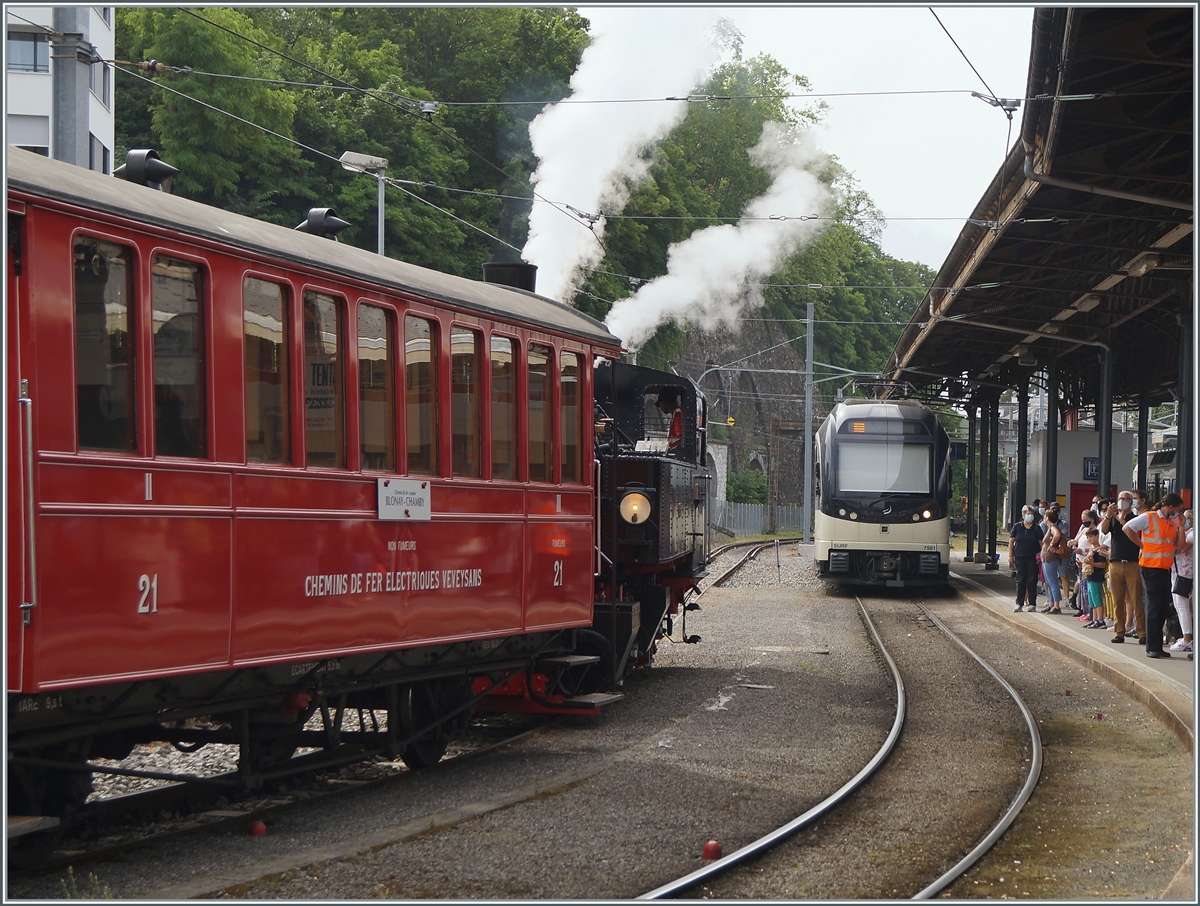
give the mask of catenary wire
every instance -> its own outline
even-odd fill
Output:
[[[181,11],[225,32],[250,43],[332,81],[338,82],[352,90],[376,99],[407,115],[428,123],[443,136],[459,145],[490,168],[501,174],[507,179],[511,179],[528,188],[535,198],[542,198],[528,181],[518,179],[498,165],[468,145],[460,136],[409,108],[392,102],[376,93],[352,84],[230,28],[208,19],[185,7],[179,7]],[[554,205],[548,200],[543,199],[576,223],[588,230],[598,243],[607,256],[608,251],[603,242],[590,227],[562,206]]]
[[[229,117],[310,152],[340,164],[339,160],[331,155],[284,135],[172,88],[155,80],[117,66],[119,71],[153,85],[160,89],[181,97],[213,111]],[[376,177],[411,197],[491,239],[516,251],[521,251],[495,235],[422,197],[411,191],[394,179],[383,177]]]
[[[932,7],[929,7],[929,10],[943,30],[950,39],[956,48],[987,90],[993,100],[998,100],[996,95],[954,38]]]
[[[441,107],[490,107],[580,105],[665,103],[738,100],[819,99],[829,98],[910,96],[957,94],[972,94],[971,89],[912,89],[904,90],[848,92],[820,92],[728,95],[701,95],[631,98],[574,99],[569,97],[556,100],[544,99],[515,100],[457,101],[434,100]],[[192,74],[216,78],[234,79],[300,87],[323,88],[341,91],[364,91],[352,85],[335,85],[194,70]],[[1157,95],[1171,95],[1189,93],[1181,91],[1117,92],[1107,91],[1057,97],[1039,95],[1013,99],[1024,102],[1039,100],[1079,101]],[[381,89],[368,89],[383,94],[390,94],[415,105],[421,102],[401,94]]]

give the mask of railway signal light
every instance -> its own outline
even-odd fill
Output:
[[[295,227],[296,231],[304,232],[330,239],[336,241],[337,234],[351,225],[350,223],[340,219],[332,208],[311,208],[308,213],[306,220]]]
[[[131,150],[127,153],[126,162],[113,172],[113,176],[136,184],[153,188],[161,191],[162,183],[180,173],[180,170],[162,161],[156,151],[149,149]]]

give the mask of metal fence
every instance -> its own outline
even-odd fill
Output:
[[[763,534],[769,530],[769,507],[763,504],[733,503],[727,501],[710,499],[707,504],[709,522],[712,527],[711,539],[718,544],[721,537],[740,537]],[[800,505],[775,506],[776,532],[801,532],[803,523],[803,509]]]

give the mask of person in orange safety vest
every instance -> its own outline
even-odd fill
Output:
[[[1177,544],[1177,527],[1172,517],[1184,510],[1183,499],[1177,493],[1168,493],[1162,498],[1157,507],[1143,512],[1123,526],[1123,533],[1138,546],[1140,553],[1138,559],[1143,587],[1146,591],[1146,655],[1151,658],[1170,658],[1170,653],[1163,650],[1163,628],[1169,608],[1172,607],[1171,588],[1171,570]]]

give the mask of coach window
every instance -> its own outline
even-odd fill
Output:
[[[580,455],[580,422],[579,418],[580,382],[579,356],[575,353],[564,352],[561,356],[560,371],[561,481],[565,483],[577,483],[581,482]]]
[[[492,477],[496,479],[514,479],[518,478],[517,463],[516,363],[516,344],[514,340],[494,335],[491,340],[491,418],[492,440]]]
[[[206,456],[206,366],[203,305],[204,281],[201,266],[192,262],[161,255],[154,258],[152,269],[153,364],[155,407],[155,450],[157,455],[191,457]]]
[[[129,452],[136,452],[135,385],[135,364],[130,305],[133,294],[132,252],[126,247],[81,235],[74,243],[76,375],[79,448]]]
[[[285,463],[290,462],[290,397],[289,390],[287,297],[283,286],[257,278],[247,277],[244,283],[244,315],[246,426],[246,454],[248,462]]]
[[[395,454],[393,410],[393,332],[391,315],[380,307],[360,304],[358,311],[358,355],[360,402],[360,443],[363,469],[395,471]]]
[[[344,395],[340,352],[342,332],[342,301],[331,295],[310,290],[304,295],[304,349],[305,429],[306,465],[339,468],[345,466],[344,419]]]
[[[481,477],[481,384],[480,375],[481,345],[479,333],[459,326],[451,329],[451,408],[452,430],[452,473],[457,476]]]
[[[436,328],[430,321],[408,315],[405,319],[405,381],[407,449],[407,471],[411,473],[436,474],[438,466],[437,433],[438,429],[437,402]]]
[[[554,354],[550,347],[532,343],[529,350],[528,373],[529,480],[547,482],[552,480],[552,469],[553,461],[551,449],[552,431],[550,403],[551,364]]]

